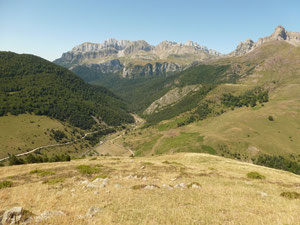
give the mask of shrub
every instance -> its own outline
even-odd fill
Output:
[[[24,160],[18,158],[14,155],[10,155],[8,161],[9,159],[9,165],[20,165],[25,163]]]
[[[97,157],[94,157],[90,159],[88,160],[91,161],[97,160]]]
[[[142,162],[142,165],[147,166],[145,165],[149,165],[149,166],[154,164],[151,162]]]
[[[56,173],[54,171],[42,170],[37,169],[30,171],[30,174],[37,174],[43,177],[46,176],[53,175]]]
[[[255,179],[265,179],[265,176],[260,174],[257,172],[249,172],[247,175],[248,178]]]
[[[273,168],[285,170],[296,174],[300,174],[300,164],[295,161],[292,161],[281,156],[273,156],[265,155],[261,155],[253,162],[256,164],[265,166]]]
[[[109,173],[107,172],[103,172],[105,173],[100,173],[102,174],[98,175],[91,180],[94,180],[98,178],[104,179],[109,177]]]
[[[10,181],[2,181],[4,182],[0,182],[0,189],[11,187],[13,186],[13,183]]]
[[[62,154],[60,155],[53,155],[50,159],[49,161],[52,162],[60,162],[67,161],[71,161],[71,159],[70,155],[66,154]]]
[[[90,175],[92,174],[99,173],[100,171],[100,169],[98,168],[92,167],[88,165],[80,165],[76,167],[78,171],[82,174]]]
[[[63,131],[57,130],[52,129],[51,132],[51,137],[52,137],[58,142],[65,138],[67,138],[67,136]]]
[[[282,192],[280,195],[280,196],[291,199],[300,199],[300,194],[296,192]]]
[[[268,119],[270,121],[274,121],[274,118],[271,116],[269,116]]]
[[[45,184],[52,184],[63,183],[65,180],[65,178],[53,178],[55,179],[50,179],[43,182]]]

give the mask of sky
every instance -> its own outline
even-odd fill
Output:
[[[255,41],[259,38],[270,35],[278,25],[284,26],[287,30],[300,32],[300,0],[294,0],[204,0],[104,0],[0,0],[0,51],[11,51],[19,53],[28,53],[37,55],[51,61],[60,57],[62,53],[70,50],[75,46],[84,42],[100,43],[109,38],[115,38],[119,40],[144,40],[151,44],[155,45],[162,41],[166,40],[185,43],[188,39],[223,53],[228,53],[234,50],[238,43],[249,38]]]

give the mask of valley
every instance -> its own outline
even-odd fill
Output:
[[[27,224],[221,224],[253,224],[299,224],[300,154],[300,33],[287,31],[279,25],[272,35],[260,39],[256,42],[249,40],[240,43],[234,51],[225,55],[191,41],[183,43],[164,41],[155,46],[143,41],[132,41],[109,39],[103,43],[83,43],[66,52],[52,63],[37,56],[0,51],[0,225],[8,223],[10,210],[18,210],[18,223]]]

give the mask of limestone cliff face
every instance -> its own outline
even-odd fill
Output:
[[[134,76],[163,76],[161,75],[167,76],[167,75],[172,73],[179,72],[185,69],[186,67],[180,65],[175,63],[170,63],[166,62],[160,63],[157,62],[153,64],[149,63],[145,65],[127,65],[129,66],[123,68],[122,75],[122,77],[127,78],[134,78]]]
[[[256,42],[254,42],[250,39],[240,43],[237,47],[233,52],[228,55],[231,56],[239,56],[244,55],[250,52],[264,43],[272,41],[285,41],[291,44],[296,46],[300,46],[300,33],[296,32],[294,32],[286,31],[284,27],[280,26],[279,26],[275,28],[275,30],[272,35],[267,37],[261,38]]]
[[[186,96],[191,93],[200,90],[201,86],[202,85],[190,85],[180,88],[181,87],[177,87],[169,91],[163,96],[157,100],[152,103],[144,112],[145,115],[148,115],[159,111],[163,109],[164,107],[175,104],[177,102],[178,102]]]
[[[85,66],[89,68],[94,72],[96,72],[100,74],[115,73],[119,73],[119,71],[123,70],[124,66],[122,65],[118,59],[114,59],[103,63],[95,64],[89,64]]]
[[[133,78],[137,76],[164,76],[170,73],[180,72],[186,68],[192,63],[202,61],[206,59],[221,57],[221,54],[204,46],[202,46],[195,42],[189,41],[184,44],[168,41],[164,41],[155,46],[153,46],[142,40],[133,41],[109,39],[100,44],[87,42],[74,47],[70,52],[63,53],[62,57],[54,61],[55,63],[73,70],[78,66],[86,66],[94,71],[98,71],[102,73],[118,73],[125,78]]]

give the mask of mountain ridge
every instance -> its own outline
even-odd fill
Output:
[[[113,38],[108,39],[101,43],[97,43],[85,42],[72,48],[72,50],[62,54],[61,58],[54,60],[54,63],[65,67],[73,71],[87,81],[92,81],[109,74],[114,74],[118,75],[122,78],[130,78],[160,76],[169,76],[175,73],[179,73],[196,64],[213,60],[235,56],[241,56],[247,54],[265,43],[272,41],[284,41],[295,46],[300,46],[300,33],[285,30],[283,26],[277,26],[274,32],[269,36],[261,38],[256,42],[250,39],[239,43],[235,50],[228,54],[222,54],[214,50],[201,45],[193,41],[187,41],[184,43],[168,41],[163,41],[156,45],[151,45],[147,42],[143,40],[132,41],[126,40],[117,40]],[[87,75],[87,73],[93,76]]]
[[[197,42],[189,41],[185,43],[180,43],[168,41],[163,41],[156,45],[151,45],[143,40],[134,41],[124,40],[118,40],[111,38],[101,43],[97,43],[85,42],[72,48],[72,50],[62,54],[62,57],[53,62],[57,64],[73,70],[78,66],[84,66],[94,72],[101,74],[113,73],[118,74],[125,78],[131,78],[137,75],[142,76],[151,76],[155,75],[160,76],[164,76],[170,73],[178,72],[183,70],[195,62],[202,61],[206,59],[218,57],[222,55],[221,53],[198,44]],[[118,64],[112,68],[114,69],[110,69],[112,64]]]
[[[259,38],[257,42],[252,41],[254,40],[248,39],[244,42],[240,42],[236,49],[232,52],[227,55],[229,56],[239,56],[244,55],[252,51],[263,44],[272,41],[285,41],[295,46],[300,46],[300,34],[299,32],[287,31],[286,30],[283,26],[279,25],[275,29],[273,33],[269,36],[263,38]]]

